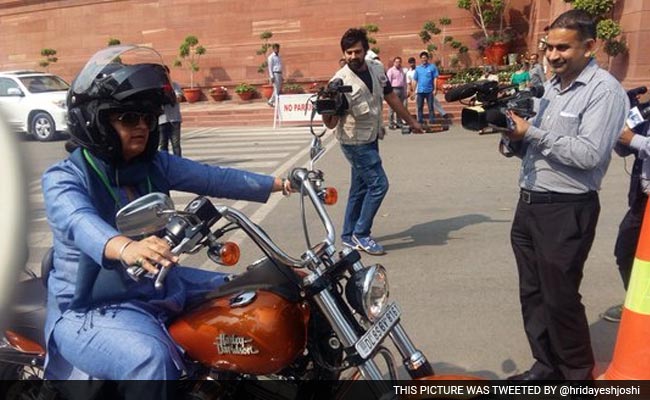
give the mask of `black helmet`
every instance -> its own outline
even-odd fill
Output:
[[[87,149],[96,156],[112,164],[123,163],[121,144],[117,133],[108,121],[109,112],[132,111],[146,112],[159,115],[163,112],[162,106],[166,104],[174,104],[176,100],[170,79],[159,54],[151,48],[135,46],[111,46],[96,53],[88,62],[73,82],[68,94],[67,103],[70,133],[75,144]],[[146,151],[141,157],[150,158],[156,153],[158,144],[158,129],[155,125],[151,130]]]

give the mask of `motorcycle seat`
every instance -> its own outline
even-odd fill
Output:
[[[300,278],[289,267],[277,266],[267,258],[265,258],[248,267],[247,271],[220,286],[209,294],[206,298],[218,298],[240,293],[246,291],[265,290],[276,294],[292,302],[297,302],[301,300],[299,284]]]
[[[43,285],[41,278],[34,278],[19,283],[12,303],[10,322],[6,325],[8,329],[38,343],[45,349],[44,330],[44,326],[46,315],[46,306],[47,290]]]

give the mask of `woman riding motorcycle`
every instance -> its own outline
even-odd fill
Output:
[[[67,99],[70,131],[73,142],[78,146],[68,158],[50,167],[43,175],[42,182],[48,220],[53,232],[54,260],[48,283],[48,312],[45,331],[47,347],[45,377],[49,379],[77,379],[90,377],[109,380],[162,380],[179,378],[184,368],[178,349],[165,328],[165,323],[181,312],[186,305],[224,282],[224,274],[177,266],[171,269],[162,290],[157,290],[151,277],[162,266],[173,266],[178,260],[165,240],[153,235],[135,240],[120,234],[115,225],[115,212],[131,200],[152,192],[168,193],[175,190],[216,197],[263,202],[275,191],[289,192],[290,188],[286,180],[234,169],[213,167],[158,151],[158,119],[164,105],[176,101],[171,83],[158,54],[152,49],[130,46],[115,46],[100,51],[89,61],[73,83]],[[152,273],[136,281],[127,274],[126,267],[137,265]]]

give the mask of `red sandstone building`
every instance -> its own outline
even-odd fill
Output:
[[[231,85],[244,81],[258,83],[265,81],[265,76],[256,70],[264,58],[254,53],[260,46],[259,34],[264,31],[273,31],[272,41],[282,44],[281,53],[289,78],[297,82],[306,82],[329,77],[338,67],[340,35],[348,28],[371,23],[380,27],[375,35],[382,59],[389,60],[398,55],[403,57],[415,56],[425,48],[418,34],[425,20],[436,20],[443,16],[453,19],[446,32],[469,46],[468,63],[480,66],[482,59],[471,34],[478,31],[468,11],[458,8],[455,0],[419,1],[333,1],[266,0],[261,1],[212,0],[0,0],[0,70],[25,69],[39,69],[40,51],[44,48],[56,49],[59,60],[48,69],[70,81],[92,54],[107,45],[109,38],[118,38],[123,44],[133,43],[155,47],[171,66],[180,44],[187,35],[196,35],[207,51],[200,61],[201,69],[195,77],[200,86]],[[612,60],[609,69],[628,87],[650,84],[650,52],[643,50],[643,43],[650,41],[650,30],[643,24],[650,22],[650,0],[618,0],[612,16],[622,25],[629,52]],[[534,51],[545,27],[560,13],[570,7],[564,0],[511,0],[506,20],[519,34],[515,51],[521,53]],[[185,69],[172,68],[172,77],[181,84],[189,84],[189,75]],[[599,57],[602,66],[607,64],[607,58],[602,53]]]

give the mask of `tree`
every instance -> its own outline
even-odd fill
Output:
[[[365,24],[362,28],[365,29],[368,34],[368,41],[370,45],[370,50],[371,50],[378,55],[380,53],[380,49],[377,45],[377,40],[370,34],[376,34],[379,30],[379,29],[378,25],[371,23],[367,23],[369,24]]]
[[[510,33],[505,24],[505,20],[504,16],[509,4],[509,0],[457,0],[457,7],[468,10],[471,14],[475,23],[481,30],[484,37],[484,45],[487,46],[496,42],[508,42],[512,40]]]
[[[108,46],[113,46],[122,44],[121,43],[121,41],[119,39],[110,37],[107,43]]]
[[[49,72],[49,66],[54,63],[58,62],[58,58],[56,57],[57,51],[54,49],[49,48],[45,48],[40,51],[41,56],[46,57],[39,62],[39,66],[43,67],[47,71]]]
[[[424,44],[428,43],[427,47],[427,51],[431,53],[438,53],[440,60],[440,64],[443,68],[448,66],[445,62],[446,46],[448,45],[462,55],[467,52],[468,48],[459,41],[456,40],[451,36],[445,34],[446,27],[452,23],[451,19],[447,17],[441,17],[438,21],[439,25],[443,28],[439,28],[435,21],[430,20],[425,22],[419,35]],[[431,42],[434,36],[439,36],[439,41],[437,45]],[[457,63],[458,58],[452,55],[450,61],[456,60]],[[455,65],[450,66],[455,67]]]
[[[193,35],[188,35],[180,45],[178,57],[174,62],[174,67],[182,67],[184,63],[190,74],[190,88],[194,88],[194,81],[193,76],[195,72],[199,71],[199,63],[200,57],[206,53],[206,49],[201,45],[200,45],[197,37]]]
[[[264,59],[262,63],[258,67],[257,73],[264,74],[268,65],[268,63],[266,55],[268,51],[273,45],[269,43],[269,39],[272,38],[273,34],[271,31],[264,31],[259,36],[262,41],[262,45],[256,52],[257,55],[262,55]]]

